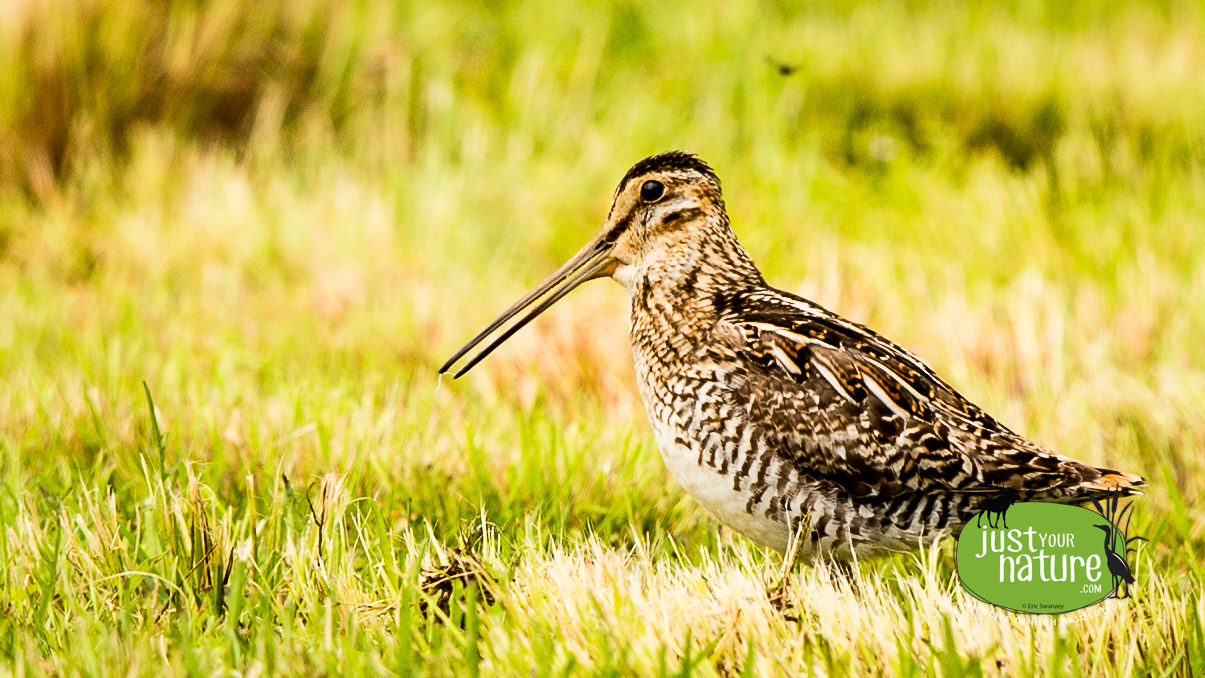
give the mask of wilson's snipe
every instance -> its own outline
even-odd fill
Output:
[[[1023,498],[1078,504],[1092,493],[1118,488],[1131,495],[1145,482],[1136,475],[1093,467],[1046,450],[1010,430],[963,397],[917,357],[865,327],[841,318],[809,301],[768,286],[731,229],[716,173],[698,157],[682,151],[648,157],[631,168],[620,183],[602,231],[568,262],[460,349],[439,371],[446,372],[470,350],[531,308],[456,372],[459,377],[537,315],[585,281],[610,275],[626,288],[630,302],[630,337],[640,391],[664,461],[682,486],[721,521],[756,542],[783,551],[797,531],[799,553],[808,560],[821,555],[843,560],[921,546],[960,529],[986,500],[1012,487]]]

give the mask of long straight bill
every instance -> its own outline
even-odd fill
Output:
[[[535,306],[473,357],[455,373],[454,378],[462,376],[520,329],[582,283],[610,273],[615,265],[615,260],[608,255],[612,245],[599,236],[589,243],[556,271],[504,312],[454,354],[439,370],[440,375],[445,373],[466,354],[513,318],[538,301]]]

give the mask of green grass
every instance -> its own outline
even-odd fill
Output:
[[[98,675],[242,674],[629,675],[1193,675],[1205,672],[1204,517],[1196,499],[1205,489],[1205,124],[1205,12],[1198,3],[818,4],[800,12],[772,3],[637,3],[569,8],[558,2],[479,4],[97,0],[14,3],[0,36],[0,673]],[[719,170],[737,232],[771,281],[873,327],[915,351],[998,418],[1056,451],[1149,478],[1132,532],[1147,535],[1135,599],[1095,619],[1056,628],[981,616],[956,585],[950,547],[864,564],[858,591],[806,567],[793,575],[783,610],[766,593],[780,582],[781,559],[720,528],[675,485],[656,452],[634,385],[620,288],[602,281],[577,292],[461,381],[437,380],[437,365],[492,316],[578,248],[602,222],[615,183],[634,160],[673,147],[697,151]]]

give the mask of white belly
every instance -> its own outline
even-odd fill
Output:
[[[673,476],[687,493],[725,525],[757,543],[783,552],[787,549],[790,530],[786,524],[769,518],[756,506],[751,514],[746,510],[751,494],[744,485],[734,490],[734,475],[721,475],[716,469],[698,463],[698,453],[675,442],[675,435],[670,427],[654,422],[655,439],[664,461]]]

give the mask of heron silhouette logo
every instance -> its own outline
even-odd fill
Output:
[[[967,592],[983,602],[1022,613],[1063,614],[1113,598],[1129,598],[1136,580],[1130,556],[1137,552],[1137,544],[1147,539],[1128,535],[1133,503],[1121,507],[1121,494],[1113,492],[1090,498],[1095,510],[1072,505],[1021,501],[1017,490],[1007,490],[983,502],[979,517],[964,528],[957,541],[956,564],[959,577]]]

